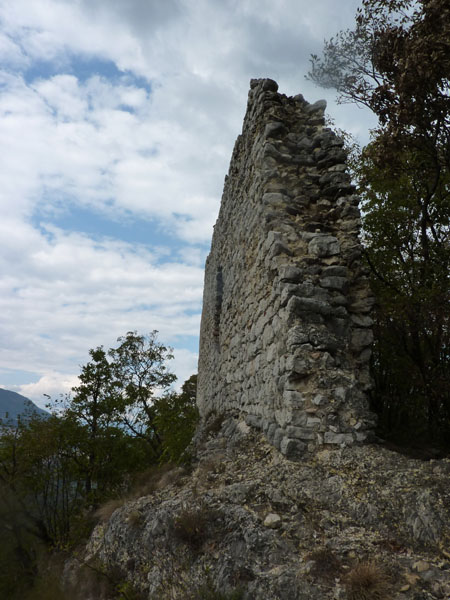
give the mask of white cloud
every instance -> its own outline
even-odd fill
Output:
[[[53,401],[59,399],[60,395],[68,394],[74,386],[78,385],[78,377],[71,374],[64,374],[55,372],[51,372],[42,376],[39,380],[33,383],[25,384],[16,387],[15,391],[32,400],[38,406],[45,409],[50,401],[46,396],[50,396]]]
[[[113,345],[118,336],[135,329],[141,332],[158,329],[165,343],[173,343],[182,336],[195,336],[198,331],[203,278],[202,268],[184,261],[159,263],[147,248],[107,239],[95,241],[77,233],[67,233],[53,227],[47,230],[48,236],[40,235],[32,229],[15,229],[16,236],[11,237],[6,230],[1,237],[9,255],[1,262],[2,273],[0,307],[1,314],[13,318],[0,320],[0,338],[10,341],[0,349],[0,365],[11,370],[18,365],[24,370],[40,372],[77,369],[79,357],[87,355],[87,350],[97,345]],[[7,257],[22,256],[20,268]]]

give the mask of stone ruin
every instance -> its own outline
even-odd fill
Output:
[[[346,169],[346,153],[343,141],[324,125],[325,100],[310,104],[300,95],[290,97],[277,93],[278,85],[270,79],[252,80],[242,134],[236,140],[206,267],[203,310],[201,325],[198,388],[198,406],[203,419],[213,415],[233,415],[262,430],[272,444],[288,457],[298,457],[323,445],[349,445],[367,440],[376,422],[368,407],[367,393],[371,386],[369,370],[370,348],[373,338],[371,312],[374,301],[363,262],[359,234],[361,222],[357,196]]]

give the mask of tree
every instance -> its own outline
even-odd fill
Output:
[[[386,126],[393,137],[412,131],[430,139],[433,144],[438,140],[448,143],[448,133],[450,100],[449,93],[450,55],[450,9],[447,0],[362,0],[362,7],[357,12],[355,29],[342,32],[325,42],[323,58],[313,55],[311,59],[312,67],[308,77],[321,86],[338,89],[340,102],[356,102],[369,107],[379,118],[381,126]]]
[[[118,391],[123,408],[122,417],[124,425],[135,435],[146,440],[155,456],[159,456],[161,452],[161,439],[155,421],[155,394],[164,392],[176,380],[176,376],[168,370],[165,363],[173,358],[172,350],[157,341],[157,330],[146,336],[138,335],[135,330],[116,340],[121,344],[116,348],[110,349],[108,353],[112,360],[111,367],[116,387]]]
[[[48,548],[62,548],[73,538],[73,525],[81,509],[85,506],[83,481],[72,457],[72,442],[76,437],[72,424],[54,415],[47,419],[35,415],[27,419],[23,419],[14,427],[5,427],[0,433],[0,533],[2,537],[2,551],[0,555],[0,597],[22,598],[31,586],[38,572],[38,564],[44,560]]]
[[[166,367],[165,362],[173,357],[170,350],[158,342],[155,331],[147,336],[129,332],[125,336],[118,338],[119,346],[105,351],[101,346],[89,351],[91,360],[81,368],[80,383],[65,400],[64,417],[82,426],[73,447],[74,458],[84,475],[86,492],[93,499],[103,497],[106,491],[114,492],[116,486],[121,484],[124,474],[142,466],[144,460],[156,461],[162,452],[161,441],[155,422],[155,394],[164,392],[176,378]]]
[[[185,461],[189,458],[186,454],[186,450],[192,439],[199,416],[196,403],[197,387],[197,375],[195,374],[184,382],[180,393],[169,393],[155,401],[155,423],[162,445],[161,461],[177,463]]]
[[[450,262],[450,247],[448,243],[448,230],[442,225],[449,219],[449,193],[441,179],[441,186],[430,199],[429,209],[433,219],[432,226],[423,234],[421,224],[422,218],[421,201],[426,194],[427,174],[422,162],[419,169],[417,153],[408,153],[407,149],[390,164],[382,167],[371,158],[379,149],[374,141],[363,152],[357,168],[357,174],[364,201],[365,254],[371,268],[373,289],[377,298],[374,355],[374,373],[376,385],[376,408],[381,417],[381,424],[386,430],[409,431],[422,436],[439,437],[444,441],[449,432],[450,420],[450,326],[449,318],[450,292],[449,272]]]
[[[379,127],[372,134],[372,142],[362,152],[354,167],[364,205],[364,230],[367,260],[371,269],[373,286],[377,296],[375,353],[373,362],[376,385],[375,406],[387,428],[395,429],[409,421],[410,432],[423,433],[422,423],[426,423],[428,438],[447,440],[450,427],[449,311],[450,299],[449,267],[450,169],[450,7],[444,0],[364,0],[357,14],[355,31],[341,32],[325,44],[323,59],[313,55],[310,78],[320,85],[337,88],[341,102],[349,101],[367,105],[379,118]]]
[[[79,464],[85,475],[85,485],[87,494],[91,493],[93,482],[98,485],[103,478],[102,467],[108,466],[110,458],[108,448],[111,437],[116,433],[117,426],[125,409],[118,386],[113,377],[113,370],[102,347],[98,347],[89,351],[92,360],[82,367],[79,377],[80,385],[72,388],[73,396],[67,398],[68,405],[64,413],[64,417],[83,425],[77,443]]]

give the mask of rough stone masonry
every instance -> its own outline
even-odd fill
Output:
[[[297,457],[324,444],[347,445],[366,441],[376,421],[368,408],[367,392],[371,385],[368,365],[372,338],[371,308],[374,302],[361,256],[362,250],[358,237],[361,223],[357,197],[346,169],[346,155],[342,140],[324,125],[325,100],[310,104],[300,95],[291,98],[279,93],[277,84],[270,79],[252,80],[242,134],[236,140],[206,268],[200,342],[198,404],[202,416],[232,414],[263,430],[269,440],[287,457]]]

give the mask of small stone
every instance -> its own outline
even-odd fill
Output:
[[[281,523],[281,517],[277,514],[273,513],[269,513],[266,517],[264,521],[264,526],[272,529],[276,529],[280,527]]]
[[[297,458],[301,456],[305,451],[307,447],[306,444],[299,440],[286,437],[281,441],[280,448],[280,452],[288,458]]]
[[[271,121],[273,122],[270,122],[266,125],[264,133],[265,137],[270,137],[275,136],[283,132],[285,128],[284,127],[283,123],[279,122]]]
[[[262,87],[264,91],[268,91],[277,92],[278,88],[278,84],[273,80],[268,78],[262,81]]]
[[[430,569],[430,564],[423,560],[419,560],[413,564],[413,569],[417,571],[419,573],[421,573]]]
[[[325,433],[324,438],[324,443],[335,444],[353,444],[353,438],[352,434],[334,433],[330,431]]]
[[[327,104],[326,100],[322,99],[316,102],[305,107],[305,110],[309,113],[315,112],[318,111],[325,111]]]

